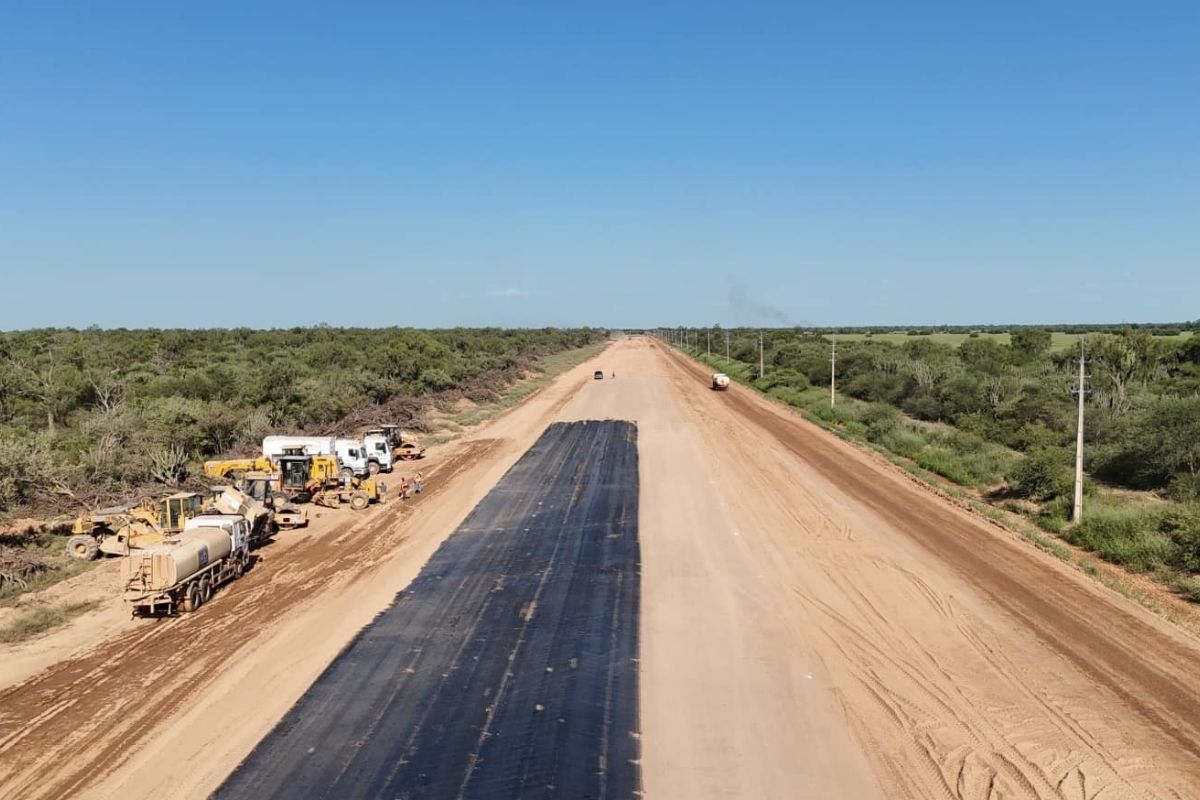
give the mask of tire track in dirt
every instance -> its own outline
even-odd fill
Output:
[[[663,354],[679,400],[723,458],[716,464],[734,511],[760,534],[751,540],[771,581],[787,587],[807,624],[795,624],[797,640],[813,642],[831,674],[840,677],[839,699],[863,746],[879,767],[892,796],[979,800],[1014,797],[1063,798],[1200,797],[1200,668],[1197,650],[1186,638],[1100,591],[930,493],[922,491],[844,443],[738,386],[724,393],[709,393],[705,369],[678,355]],[[936,562],[945,579],[916,564]],[[802,487],[807,469],[820,476]],[[849,524],[850,536],[830,535]],[[795,459],[805,470],[786,466]]]
[[[261,560],[246,576],[222,589],[209,605],[192,615],[153,621],[63,661],[25,681],[0,692],[0,759],[6,767],[0,781],[0,796],[46,798],[72,796],[120,766],[132,751],[165,720],[183,709],[221,674],[225,664],[273,625],[332,585],[347,586],[370,576],[369,566],[379,563],[406,538],[401,519],[438,494],[457,475],[492,452],[500,441],[481,439],[463,443],[447,460],[429,471],[426,491],[405,502],[393,501],[363,518],[350,515],[325,535],[275,555],[269,545],[258,553]]]

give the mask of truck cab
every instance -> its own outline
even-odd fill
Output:
[[[334,440],[334,453],[343,468],[348,469],[358,478],[370,474],[366,447],[362,441],[355,439],[339,438]]]
[[[363,436],[362,442],[366,450],[367,466],[369,474],[375,474],[381,471],[390,472],[394,469],[394,456],[390,442],[387,436],[382,433],[369,432]]]

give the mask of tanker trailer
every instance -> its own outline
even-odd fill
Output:
[[[713,373],[711,381],[711,388],[716,391],[720,391],[728,389],[730,382],[728,375],[721,373]]]
[[[188,521],[183,531],[160,544],[134,551],[123,560],[122,569],[126,601],[135,615],[173,614],[179,611],[193,612],[210,599],[217,587],[242,575],[248,563],[250,523],[241,515],[205,515]]]

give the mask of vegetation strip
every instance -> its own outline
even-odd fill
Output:
[[[843,343],[838,349],[838,395],[836,405],[829,404],[829,339],[790,331],[771,331],[763,336],[765,375],[759,376],[758,336],[734,331],[729,361],[694,345],[711,341],[723,348],[724,336],[696,330],[683,350],[694,358],[779,401],[801,409],[809,419],[847,439],[864,442],[910,472],[1064,560],[1075,561],[1071,551],[1053,536],[1131,571],[1144,573],[1183,598],[1200,602],[1200,510],[1196,495],[1200,472],[1200,336],[1157,341],[1146,332],[1130,329],[1089,339],[1093,390],[1088,405],[1088,460],[1109,482],[1087,481],[1084,521],[1068,525],[1072,484],[1069,443],[1073,433],[1070,386],[1071,353],[1051,354],[1049,333],[1018,330],[1011,346],[969,339],[957,350],[919,338],[900,346],[884,342]],[[1033,525],[1017,522],[1012,515],[1027,518]]]
[[[598,330],[370,330],[319,328],[282,331],[86,331],[54,330],[0,333],[0,388],[11,390],[0,399],[0,518],[36,512],[59,517],[130,497],[131,493],[160,494],[182,488],[204,491],[211,481],[198,476],[200,461],[228,450],[257,451],[262,435],[279,430],[345,428],[404,418],[417,430],[436,420],[430,445],[454,439],[465,429],[510,409],[566,370],[601,352],[608,342]],[[64,530],[53,525],[0,534],[0,605],[78,574],[94,564],[64,557]],[[164,474],[151,468],[158,445],[178,455],[176,466]],[[447,416],[436,410],[459,401],[470,408]],[[283,363],[291,364],[285,380],[270,378]]]

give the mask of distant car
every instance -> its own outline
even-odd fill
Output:
[[[604,371],[600,370],[595,371],[593,376],[595,380],[602,380],[604,377]]]

